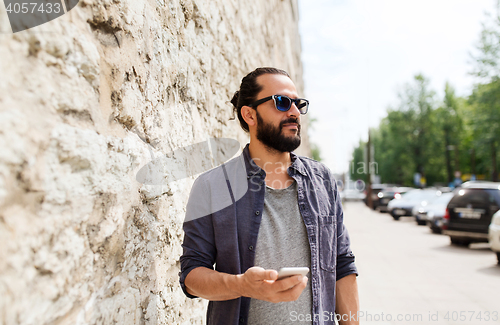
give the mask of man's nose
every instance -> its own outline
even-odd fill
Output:
[[[290,108],[287,112],[287,114],[289,117],[293,116],[300,119],[300,115],[301,115],[299,110],[296,105],[295,102],[292,102],[292,104]]]

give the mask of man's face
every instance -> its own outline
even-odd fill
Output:
[[[289,152],[294,150],[301,144],[300,129],[300,113],[294,103],[287,112],[282,112],[276,109],[274,101],[270,100],[258,106],[256,110],[257,120],[256,138],[267,147],[282,152]],[[272,95],[284,95],[293,98],[298,98],[295,86],[290,78],[283,75],[271,74],[265,74],[257,78],[257,82],[263,87],[262,91],[257,95],[257,100]]]

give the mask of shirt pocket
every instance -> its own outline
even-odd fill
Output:
[[[334,216],[319,216],[319,260],[320,268],[326,271],[331,272],[335,272],[336,268],[337,251],[336,228],[336,222],[334,222]]]

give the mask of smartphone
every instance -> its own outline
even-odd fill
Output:
[[[283,267],[285,268],[281,268],[278,273],[278,280],[291,276],[296,275],[301,275],[305,276],[309,271],[309,268],[307,267]]]

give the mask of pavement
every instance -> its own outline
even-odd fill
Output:
[[[359,272],[358,281],[360,300],[360,313],[359,317],[361,324],[475,324],[500,324],[500,270],[496,256],[485,243],[472,244],[468,247],[452,246],[448,236],[433,234],[427,226],[418,226],[412,217],[403,217],[397,222],[388,214],[370,210],[361,202],[346,202],[344,206],[344,221],[351,237],[351,247],[356,257],[356,263]]]

